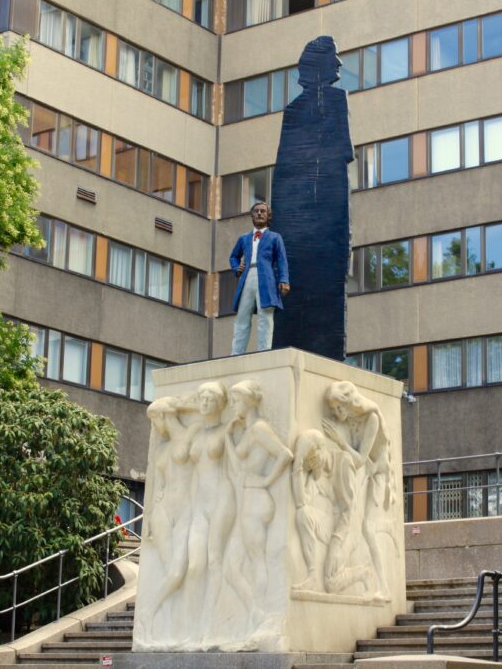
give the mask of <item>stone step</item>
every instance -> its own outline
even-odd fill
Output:
[[[108,621],[115,620],[126,620],[130,621],[134,619],[134,611],[129,610],[127,611],[111,612],[107,614],[107,617]]]
[[[50,664],[65,665],[72,667],[76,664],[80,665],[82,664],[99,665],[100,658],[102,653],[98,651],[96,652],[64,653],[22,653],[18,655],[18,660],[20,664],[41,664],[46,665]]]
[[[408,655],[424,655],[424,650],[415,650],[403,649],[399,651],[377,651],[373,652],[369,651],[357,652],[354,653],[354,660],[360,660],[381,657],[388,657],[405,654]],[[491,660],[493,656],[492,650],[467,650],[456,649],[454,650],[441,650],[440,655],[449,655],[474,659]]]
[[[433,589],[427,589],[412,591],[407,591],[407,600],[428,599],[443,599],[466,598],[472,598],[473,602],[477,593],[477,588],[437,588]],[[492,597],[492,593],[491,588],[485,587],[483,597]]]
[[[294,665],[302,669],[309,669],[314,667],[318,668],[321,666],[336,664],[350,664],[353,660],[353,653],[318,653],[308,652],[306,655],[306,664]]]
[[[448,611],[444,612],[435,612],[431,613],[425,612],[419,613],[401,614],[396,617],[396,622],[398,626],[405,625],[423,624],[427,626],[435,624],[455,624],[463,620],[466,614],[463,612],[457,612]],[[492,610],[479,610],[472,624],[474,624],[492,619]]]
[[[101,641],[96,639],[92,639],[87,642],[51,642],[42,644],[42,653],[46,652],[51,654],[60,652],[68,654],[73,652],[88,651],[105,651],[126,652],[131,650],[132,644],[132,640],[120,641]]]
[[[105,632],[112,631],[119,631],[123,630],[126,631],[130,630],[132,633],[133,627],[133,619],[121,620],[117,620],[113,619],[115,620],[111,620],[100,622],[86,623],[85,627],[87,631],[91,632],[96,631],[101,631]]]
[[[58,669],[74,669],[75,665],[74,661],[59,662],[50,662],[46,663],[42,662],[38,662],[35,664],[22,662],[23,666],[23,669],[49,669],[56,664]],[[79,663],[78,664],[79,669],[96,669],[101,666],[99,663]],[[19,664],[5,664],[0,665],[2,669],[19,669]]]
[[[105,639],[114,640],[132,640],[132,630],[117,630],[111,631],[106,630],[102,631],[92,631],[69,633],[64,634],[64,641],[74,642],[77,641],[92,641],[96,639],[105,640]]]
[[[377,629],[377,637],[383,639],[407,637],[408,638],[416,638],[425,639],[430,625],[421,625],[397,626],[381,627]],[[448,637],[453,636],[456,638],[463,636],[467,637],[476,636],[484,636],[486,633],[491,635],[492,625],[488,624],[470,623],[468,626],[460,630],[442,631],[435,632],[435,639],[442,637]]]
[[[418,600],[414,602],[414,612],[456,612],[462,611],[467,614],[471,609],[474,602],[472,599],[454,599],[450,600]],[[482,603],[479,610],[485,611],[493,609],[491,602],[489,603]]]
[[[404,653],[410,650],[422,650],[423,653],[426,648],[426,637],[419,639],[408,638],[400,639],[373,639],[359,640],[357,643],[357,651],[366,651],[393,650],[394,654],[400,653]],[[446,637],[436,636],[434,642],[435,651],[440,653],[444,650],[452,649],[459,650],[483,650],[492,646],[492,638],[488,636],[458,637]]]

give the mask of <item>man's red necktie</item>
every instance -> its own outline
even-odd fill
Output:
[[[253,240],[254,241],[259,240],[261,237],[263,233],[261,231],[257,231],[254,233]]]

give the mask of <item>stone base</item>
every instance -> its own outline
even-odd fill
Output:
[[[114,653],[107,656],[112,658],[112,669],[291,669],[296,666],[309,665],[330,664],[348,662],[352,660],[352,654],[312,653],[276,653],[246,652],[230,653],[212,652],[202,653],[196,652],[190,653],[175,652],[171,653]]]

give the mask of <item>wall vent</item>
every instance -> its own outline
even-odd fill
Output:
[[[173,231],[173,223],[170,221],[157,217],[155,219],[155,227],[170,233],[174,232]]]
[[[90,190],[87,190],[81,187],[77,187],[77,198],[80,199],[87,201],[91,203],[96,204],[97,200],[97,197],[95,192]]]

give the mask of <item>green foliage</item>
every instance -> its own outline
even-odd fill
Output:
[[[36,374],[40,367],[41,360],[32,356],[30,351],[31,333],[26,325],[16,325],[9,321],[2,320],[0,313],[0,389],[11,389],[15,387],[37,385]]]
[[[30,245],[39,248],[44,246],[44,241],[36,224],[37,213],[33,208],[33,203],[38,191],[38,185],[30,172],[37,164],[27,154],[17,130],[18,126],[27,124],[27,110],[14,99],[14,80],[23,77],[28,58],[25,38],[6,48],[0,37],[0,269],[6,266],[4,255],[14,244]]]
[[[94,415],[69,400],[62,390],[51,390],[35,385],[0,390],[0,497],[2,504],[0,519],[0,574],[4,574],[65,548],[70,548],[70,554],[65,557],[64,579],[80,574],[78,585],[64,591],[63,609],[71,610],[91,601],[99,594],[102,583],[101,563],[105,543],[84,546],[84,540],[109,528],[124,489],[121,483],[111,478],[116,466],[116,452],[114,446],[117,432],[109,419]],[[20,580],[19,600],[35,595],[43,582],[45,588],[57,585],[57,562],[29,574],[28,579]],[[0,609],[11,605],[12,582],[0,590]],[[42,613],[42,619],[55,605],[51,600]]]

